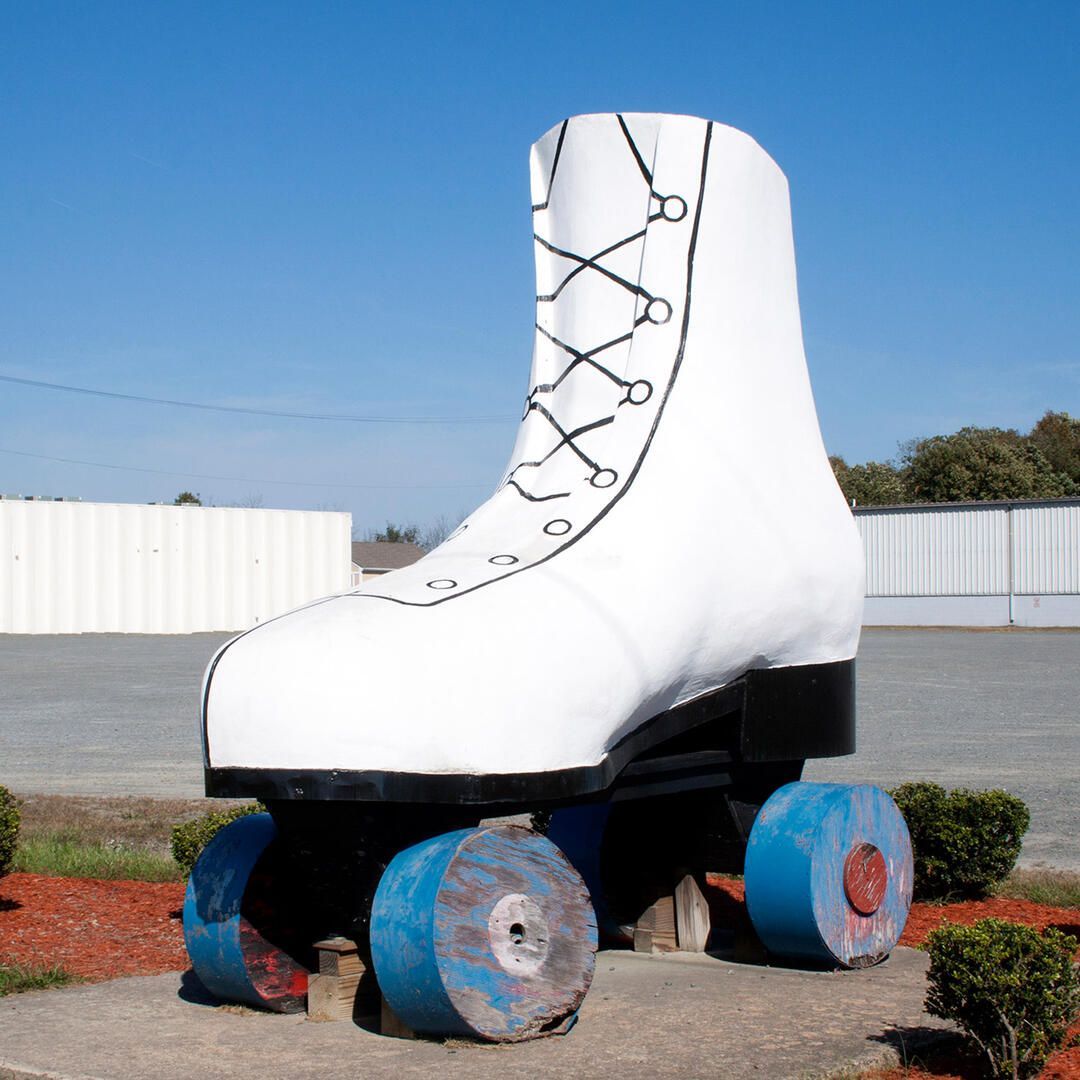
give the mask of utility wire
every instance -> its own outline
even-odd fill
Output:
[[[185,478],[234,482],[258,485],[271,484],[304,487],[341,488],[372,490],[438,490],[450,488],[477,488],[490,486],[476,483],[433,485],[364,484],[282,480],[278,479],[256,479],[129,466],[50,456],[0,447],[0,453],[60,463],[116,470]]]
[[[43,389],[130,401],[139,403],[179,407],[200,410],[294,419],[380,424],[477,424],[513,422],[519,418],[508,416],[469,416],[455,417],[387,416],[305,413],[203,403],[128,394],[17,377],[9,375],[0,375],[0,381]]]

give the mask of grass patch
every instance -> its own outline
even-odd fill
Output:
[[[1002,898],[1023,900],[1063,908],[1080,908],[1080,873],[1039,867],[1014,869],[1007,879],[996,889],[994,895]]]
[[[85,877],[111,880],[180,881],[184,876],[170,854],[171,826],[212,811],[242,804],[242,800],[166,799],[130,796],[112,797],[28,795],[18,798],[22,817],[18,848],[11,870],[61,877]]]
[[[146,849],[132,848],[117,842],[85,842],[70,833],[47,833],[34,836],[20,843],[12,866],[12,870],[58,877],[74,877],[110,880],[135,880],[152,882],[175,881],[182,879],[181,870],[172,858]]]
[[[22,819],[20,838],[25,841],[39,836],[64,835],[87,844],[121,844],[126,847],[169,855],[171,828],[176,823],[194,818],[209,811],[240,804],[241,800],[165,799],[132,796],[108,797],[43,795],[24,795],[19,798]]]
[[[52,988],[66,985],[80,980],[59,966],[43,967],[35,965],[13,964],[15,965],[0,964],[0,996],[18,993],[26,991]]]

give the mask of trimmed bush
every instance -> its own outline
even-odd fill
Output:
[[[6,788],[0,785],[0,877],[8,871],[16,852],[20,822],[20,813],[16,797]]]
[[[977,1043],[989,1059],[993,1076],[1021,1078],[1036,1075],[1051,1053],[1065,1044],[1069,1027],[1080,1011],[1080,980],[1073,959],[1078,940],[1051,928],[1042,933],[1030,927],[997,919],[984,919],[970,926],[947,923],[929,934],[925,947],[931,960],[926,1008],[933,1015],[955,1022]]]
[[[974,791],[960,788],[949,792],[935,782],[906,783],[890,792],[907,822],[914,852],[914,891],[917,899],[983,898],[1009,875],[1020,852],[1022,839],[1030,821],[1029,811],[1022,800],[1002,790]]]
[[[174,859],[186,875],[190,873],[204,847],[220,829],[240,817],[253,813],[263,812],[266,808],[258,802],[219,811],[211,812],[189,821],[174,825],[171,832],[171,850]]]

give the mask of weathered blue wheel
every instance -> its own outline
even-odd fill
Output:
[[[556,846],[544,837],[522,827],[494,826],[449,832],[399,852],[391,861],[376,890],[371,915],[371,953],[380,990],[394,1013],[415,1032],[439,1036],[458,1035],[496,1041],[518,1041],[563,1028],[575,1016],[593,977],[597,944],[596,924],[585,883]]]
[[[779,957],[829,966],[865,967],[883,960],[896,945],[904,928],[912,898],[913,866],[909,830],[891,797],[874,786],[794,782],[779,788],[763,805],[750,834],[745,863],[746,902],[754,927],[769,952]]]
[[[601,858],[603,840],[611,810],[611,804],[607,802],[576,805],[552,811],[546,834],[547,838],[557,845],[583,879],[589,891],[599,931],[606,938],[616,940],[624,937],[611,914],[602,875]]]
[[[204,848],[189,877],[183,911],[183,926],[186,947],[196,975],[209,991],[222,1000],[239,1002],[279,1012],[296,1012],[304,1010],[308,971],[287,951],[265,935],[281,940],[274,928],[275,910],[281,906],[272,872],[265,859],[278,831],[269,813],[240,817],[219,831]]]

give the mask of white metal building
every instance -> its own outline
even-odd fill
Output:
[[[0,633],[178,633],[243,630],[308,601],[349,588],[353,563],[349,513],[0,499]],[[857,508],[854,513],[864,544],[866,563],[865,625],[1080,626],[1080,499]]]
[[[307,601],[349,588],[351,517],[349,513],[255,509],[0,499],[0,633],[54,634],[104,632],[160,634],[244,630]]]
[[[864,544],[867,574],[864,625],[1080,626],[1080,499],[942,504],[855,509],[855,516]]]

